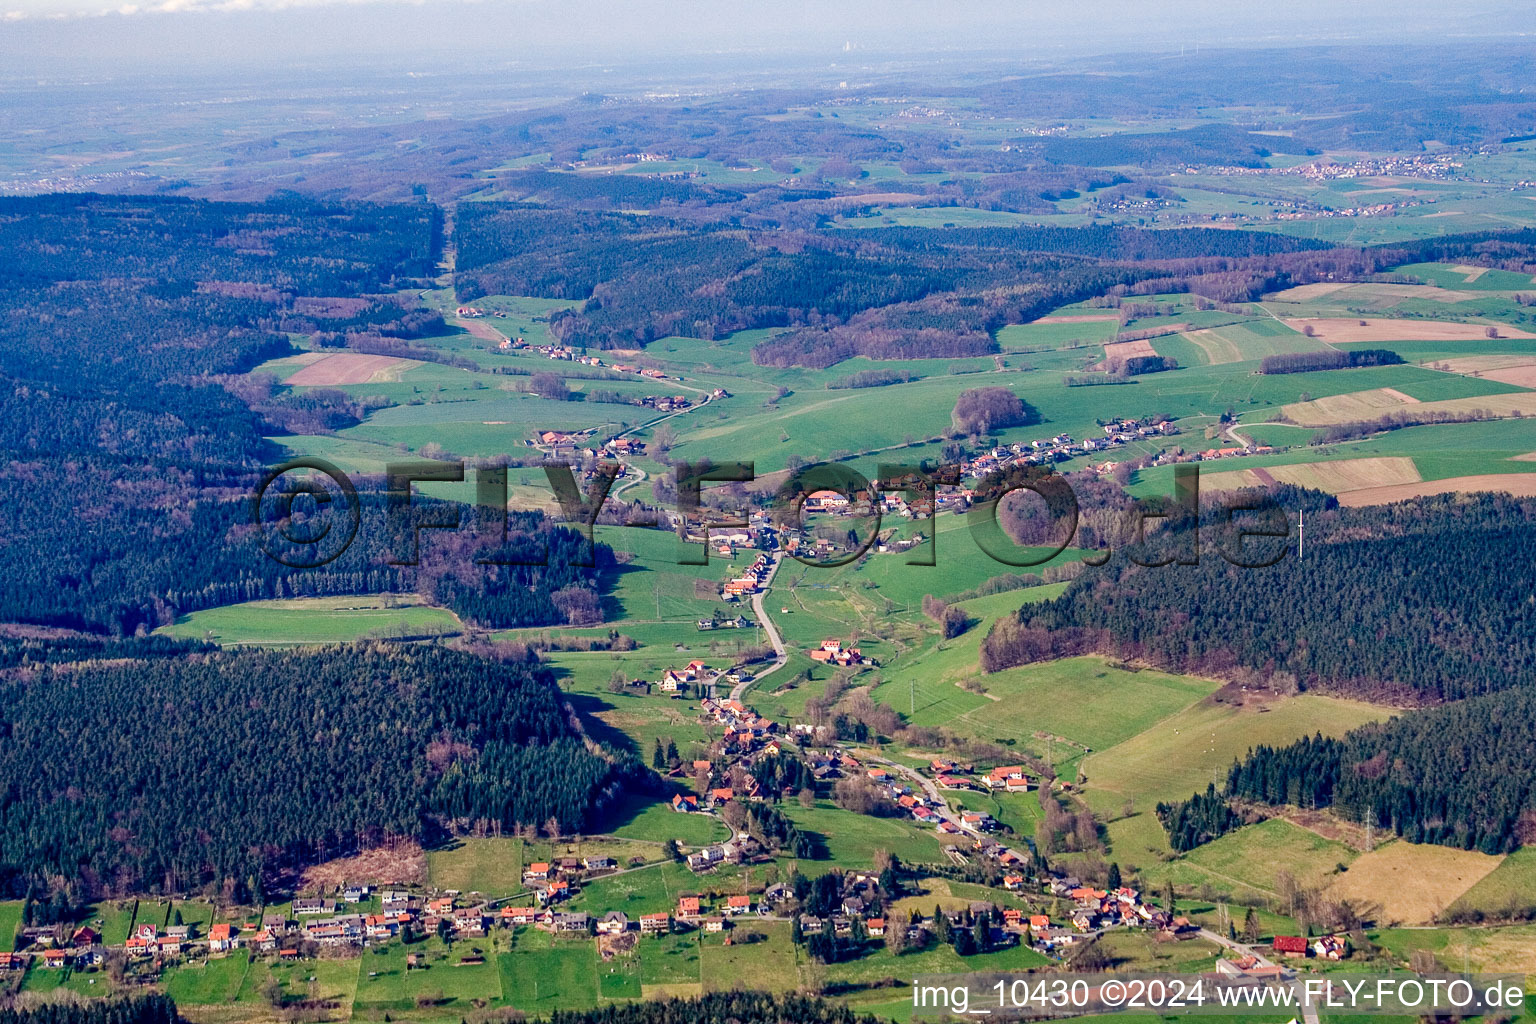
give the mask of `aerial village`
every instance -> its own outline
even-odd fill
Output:
[[[989,949],[1024,943],[1048,957],[1063,958],[1076,945],[1111,929],[1143,929],[1168,942],[1203,934],[1190,920],[1157,906],[1134,887],[1097,888],[1067,874],[1037,874],[1029,850],[1015,847],[990,814],[951,808],[942,791],[1027,793],[1047,783],[1020,764],[983,769],[937,757],[921,770],[856,752],[835,742],[828,728],[798,724],[789,728],[759,715],[737,699],[701,698],[700,716],[724,730],[705,758],[676,766],[669,777],[692,779],[698,792],[676,791],[669,804],[676,813],[712,815],[725,822],[729,803],[765,805],[790,793],[767,792],[751,770],[762,758],[797,759],[818,788],[860,776],[918,824],[934,828],[951,863],[982,868],[1000,899],[892,918],[892,905],[924,870],[913,864],[901,875],[859,870],[834,871],[814,896],[801,876],[739,892],[710,887],[710,876],[726,865],[768,863],[775,853],[747,830],[732,827],[730,840],[674,853],[700,880],[700,892],[681,894],[671,908],[634,916],[617,909],[569,907],[587,883],[616,873],[656,867],[656,862],[621,864],[608,855],[568,856],[524,865],[523,892],[498,899],[431,888],[346,885],[256,913],[248,921],[213,924],[202,934],[196,925],[137,923],[117,950],[127,958],[163,966],[197,957],[220,957],[241,949],[280,960],[349,955],[366,947],[434,935],[445,941],[482,939],[496,929],[531,927],[560,936],[623,944],[676,932],[728,933],[743,918],[789,920],[802,942],[821,935],[854,943],[882,939],[890,928],[902,928],[905,948],[919,948],[963,931]],[[0,971],[40,966],[79,969],[100,965],[110,951],[98,929],[88,924],[66,930],[56,926],[24,929],[18,936],[19,952],[0,954]],[[1334,961],[1349,954],[1347,936],[1276,936],[1268,953],[1286,962],[1311,957]],[[1218,962],[1217,971],[1229,977],[1259,980],[1285,976],[1290,969],[1252,949]],[[672,681],[710,693],[719,675],[695,660],[660,681],[664,692]],[[829,638],[818,650],[828,660],[859,658],[857,647]]]

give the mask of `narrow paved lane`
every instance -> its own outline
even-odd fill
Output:
[[[752,606],[775,652],[775,664],[748,680],[735,684],[730,695],[731,699],[741,702],[746,691],[766,676],[783,668],[787,663],[787,650],[780,634],[766,611],[765,601],[774,578],[782,562],[783,556],[781,552],[771,552],[768,572],[758,593],[753,595]]]

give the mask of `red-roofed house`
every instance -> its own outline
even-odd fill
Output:
[[[212,925],[209,935],[209,948],[211,952],[228,952],[234,948],[232,925],[226,923]]]
[[[1305,956],[1308,951],[1308,943],[1306,938],[1298,936],[1275,936],[1272,945],[1273,951],[1286,955],[1298,955]]]

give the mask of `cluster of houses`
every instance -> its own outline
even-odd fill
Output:
[[[615,364],[610,368],[617,372],[633,374],[650,379],[659,380],[681,380],[681,377],[670,377],[662,371],[654,368],[649,368],[626,364]]]
[[[1026,793],[1039,787],[1039,781],[1030,777],[1023,765],[998,766],[981,775],[976,775],[973,766],[962,765],[949,758],[939,758],[933,760],[928,767],[938,785],[946,789],[979,790],[1013,793]]]
[[[584,878],[610,872],[617,869],[617,863],[610,857],[588,857],[579,859],[572,857],[552,862],[533,862],[527,865],[523,873],[523,882],[533,891],[536,902],[542,907],[571,898],[577,890],[573,887]]]
[[[740,614],[733,617],[718,617],[697,620],[697,629],[701,631],[711,631],[719,629],[739,629],[750,628],[755,625],[753,621]]]
[[[736,599],[754,594],[760,590],[771,571],[772,564],[767,553],[760,553],[751,564],[735,576],[722,584],[722,594],[727,600]],[[733,555],[735,543],[739,539],[751,541],[750,531],[742,536],[743,530],[731,531],[711,531],[711,542],[716,543],[718,553],[728,557]]]
[[[819,647],[808,652],[811,660],[844,667],[871,666],[875,664],[874,660],[864,655],[857,646],[850,645],[845,647],[842,640],[834,638],[827,638],[822,641]]]
[[[777,738],[784,732],[779,723],[761,716],[738,700],[729,699],[706,699],[701,704],[702,713],[725,728],[720,745],[726,754],[746,758],[759,753],[765,756],[776,756],[784,751],[784,743]],[[750,760],[746,760],[746,765],[750,767]]]
[[[1305,958],[1311,956],[1330,961],[1338,961],[1349,955],[1350,949],[1348,936],[1344,934],[1328,934],[1311,940],[1301,936],[1275,936],[1272,941],[1272,948],[1275,953],[1289,957]]]
[[[629,455],[642,455],[645,451],[646,447],[644,442],[630,437],[617,437],[606,440],[601,446],[603,450],[618,456]]]
[[[1154,422],[1127,418],[1115,418],[1102,426],[1103,438],[1088,437],[1079,441],[1065,433],[1042,439],[997,446],[963,463],[962,472],[963,476],[979,478],[993,472],[1017,465],[1043,465],[1067,460],[1078,456],[1117,449],[1133,441],[1162,436],[1176,435],[1181,432],[1171,419]]]
[[[1177,916],[1144,902],[1139,891],[1129,886],[1106,890],[1079,883],[1077,879],[1069,877],[1056,877],[1047,884],[1051,894],[1073,901],[1073,907],[1070,913],[1070,924],[1080,932],[1096,931],[1114,927],[1151,928],[1180,939],[1196,937],[1199,929],[1185,917]]]
[[[703,661],[693,660],[681,669],[667,669],[657,684],[660,691],[666,693],[686,693],[690,685],[701,685],[713,681],[716,675]]]
[[[1200,452],[1194,461],[1210,461],[1223,458],[1237,456],[1271,454],[1277,451],[1275,447],[1264,445],[1250,445],[1245,447],[1221,448],[1214,448]]]
[[[582,365],[600,368],[604,366],[602,359],[595,355],[578,354],[575,350],[563,345],[551,344],[540,346],[531,346],[520,336],[515,338],[504,338],[497,347],[502,351],[527,350],[536,351],[551,360],[576,362]]]

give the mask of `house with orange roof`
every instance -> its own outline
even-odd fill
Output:
[[[550,871],[550,864],[547,862],[535,862],[528,865],[524,873],[524,878],[531,880],[543,880],[548,878]]]
[[[701,912],[701,902],[699,896],[681,896],[678,901],[677,917],[686,919],[697,918]]]
[[[1016,874],[1004,875],[1003,883],[1005,888],[1015,891],[1021,889],[1024,883],[1024,878]]]
[[[734,915],[751,912],[752,906],[752,901],[750,895],[733,895],[728,898],[727,905],[727,913]]]
[[[234,947],[233,927],[227,923],[220,923],[212,926],[209,933],[209,946],[210,952],[230,952]]]
[[[666,913],[641,914],[640,920],[641,932],[648,934],[665,933],[671,930],[671,916]]]

